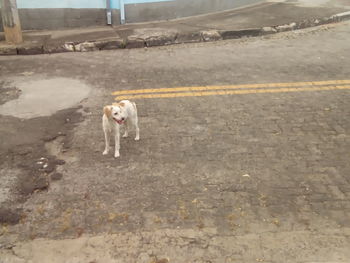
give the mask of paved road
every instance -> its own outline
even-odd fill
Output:
[[[136,50],[0,58],[2,103],[0,111],[13,107],[22,119],[11,116],[0,116],[1,151],[1,211],[0,262],[82,262],[188,262],[350,262],[350,191],[349,138],[350,22],[277,35],[271,37]],[[141,141],[135,142],[132,137],[121,140],[121,158],[115,160],[112,155],[103,156],[103,134],[101,128],[102,106],[113,102],[116,96],[134,96],[140,115]],[[43,115],[21,115],[22,104],[4,106],[14,99],[21,101],[31,96],[17,87],[44,83],[52,82],[43,87],[51,90],[42,99]],[[57,94],[66,92],[69,85],[75,92],[77,109],[56,100]],[[53,115],[47,110],[47,104],[61,110]],[[62,82],[62,91],[56,84]]]

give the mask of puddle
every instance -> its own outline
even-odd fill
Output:
[[[293,4],[297,6],[304,7],[323,7],[329,5],[327,4],[332,4],[332,1],[330,0],[268,0],[268,2],[281,3],[289,3]]]
[[[298,6],[305,7],[320,7],[325,6],[328,2],[329,4],[330,0],[298,0],[297,3]]]
[[[60,110],[72,107],[88,96],[90,89],[90,87],[78,80],[66,78],[55,78],[51,79],[26,81],[19,81],[14,84],[15,88],[20,90],[21,94],[17,99],[9,101],[0,106],[0,114],[29,119],[30,118],[45,116],[49,116]]]

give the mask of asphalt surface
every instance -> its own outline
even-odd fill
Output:
[[[160,89],[268,83],[293,83],[350,79],[350,24],[346,22],[305,30],[278,34],[269,37],[142,49],[0,58],[2,106],[22,96],[19,87],[40,80],[56,83],[57,79],[73,80],[89,87],[90,92],[77,100],[75,105],[48,116],[22,118],[0,115],[1,156],[1,196],[0,262],[343,262],[350,262],[350,227],[349,102],[350,94],[345,84],[328,84],[329,90],[320,90],[318,84],[310,83],[311,90],[284,90],[276,84],[269,85],[274,89],[282,89],[273,93],[251,88],[251,93],[224,95],[217,94],[164,98],[139,98],[134,101],[138,105],[141,141],[133,141],[133,134],[121,142],[121,158],[115,159],[112,155],[102,156],[104,144],[101,123],[102,108],[116,97],[112,92],[140,89]],[[53,101],[48,91],[41,104]],[[305,89],[306,83],[295,86]]]
[[[75,52],[83,52],[93,50],[98,50],[126,48],[138,48],[195,42],[208,41],[214,41],[231,38],[239,38],[269,34],[277,32],[299,29],[327,23],[332,23],[349,19],[350,2],[346,0],[272,0],[250,5],[235,9],[209,14],[165,21],[159,21],[143,23],[135,23],[113,26],[66,29],[27,31],[23,32],[24,43],[16,46],[5,43],[4,34],[0,32],[0,55],[29,55],[46,53]]]

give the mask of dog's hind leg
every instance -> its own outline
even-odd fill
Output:
[[[140,138],[139,132],[138,119],[137,115],[136,115],[133,121],[134,123],[133,122],[136,132],[135,140],[139,140]]]
[[[124,132],[123,137],[125,137],[123,138],[128,137],[128,131],[130,123],[129,120],[126,120],[124,124]]]
[[[133,124],[135,128],[136,134],[135,139],[137,142],[140,138],[139,131],[138,120],[138,116],[136,104],[133,101],[132,103],[135,110],[135,115],[133,119],[132,120]]]
[[[120,151],[120,134],[119,125],[116,124],[115,129],[115,153],[114,157],[116,158],[120,156],[119,149]]]

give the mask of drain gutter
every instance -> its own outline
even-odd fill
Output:
[[[107,21],[107,25],[112,25],[112,13],[111,4],[111,0],[106,0],[106,11]]]
[[[125,24],[125,5],[124,0],[119,0],[120,6],[120,20],[121,24]]]

